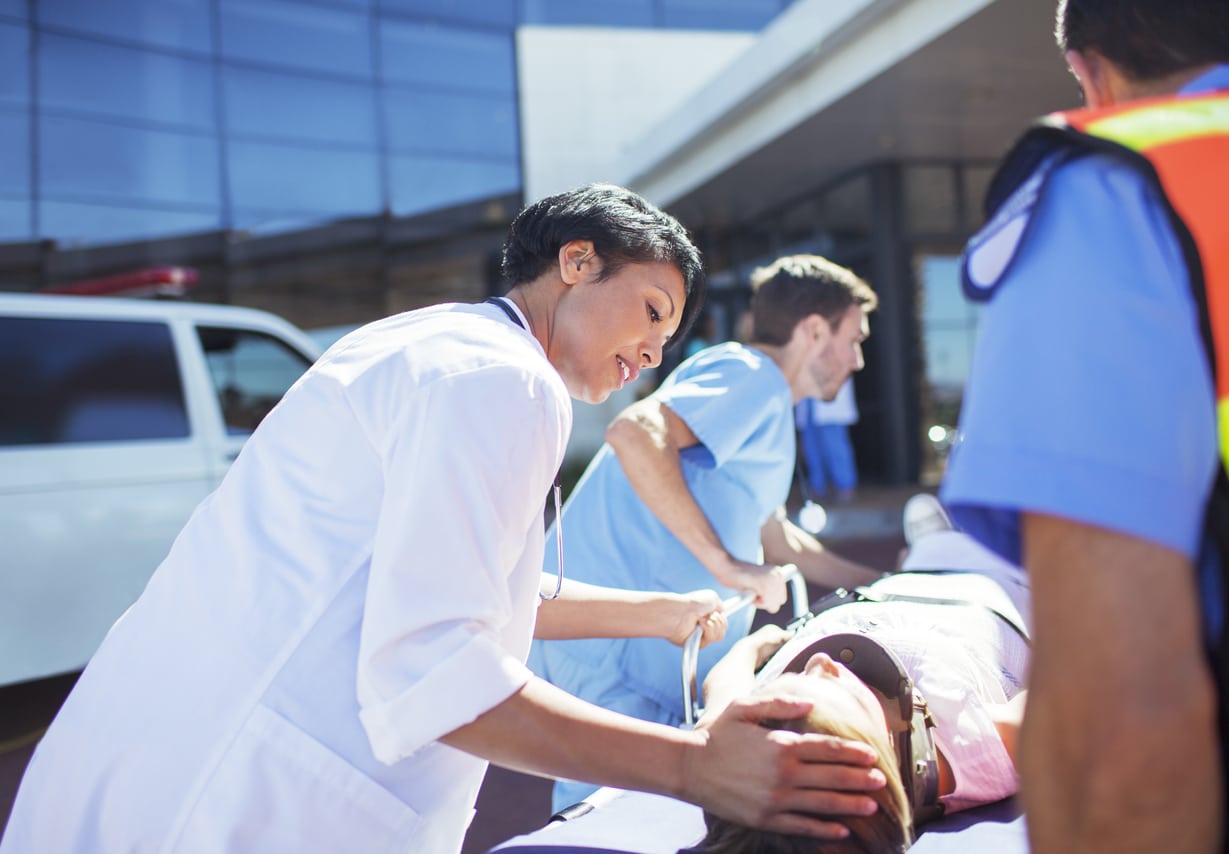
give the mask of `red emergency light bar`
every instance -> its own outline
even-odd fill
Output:
[[[128,297],[151,296],[181,296],[199,280],[198,271],[190,267],[164,266],[123,273],[92,279],[80,280],[47,287],[42,292],[47,293],[96,296],[121,296]]]

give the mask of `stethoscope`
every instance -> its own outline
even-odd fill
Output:
[[[557,577],[553,594],[545,595],[539,589],[539,596],[542,601],[550,601],[559,597],[564,576],[564,568],[562,520],[561,477],[557,472],[553,486],[556,534],[558,557],[558,566]],[[496,297],[491,297],[483,301],[497,306],[518,326],[527,331],[525,323],[519,314],[506,298]]]

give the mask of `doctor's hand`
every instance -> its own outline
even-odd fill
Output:
[[[716,569],[710,569],[718,580],[725,586],[738,591],[753,591],[756,596],[754,603],[757,608],[775,614],[785,602],[788,596],[786,578],[786,570],[780,566],[756,564],[738,560],[727,554],[724,564]]]
[[[669,594],[668,606],[670,611],[665,623],[666,629],[661,635],[676,645],[683,646],[697,627],[703,628],[699,646],[704,647],[723,638],[728,628],[727,616],[721,610],[721,599],[713,590],[704,589],[683,594]]]
[[[766,719],[789,720],[807,715],[813,703],[775,693],[759,694],[732,702],[720,715],[696,731],[708,737],[703,746],[684,755],[682,797],[734,822],[773,831],[833,840],[848,837],[848,829],[838,821],[841,815],[871,816],[877,809],[876,801],[866,794],[886,786],[885,776],[874,765],[877,760],[872,749],[863,743],[825,735],[768,729],[760,724]]]

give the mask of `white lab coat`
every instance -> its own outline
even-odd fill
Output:
[[[3,854],[38,852],[445,852],[459,850],[487,763],[436,741],[513,694],[531,677],[524,664],[532,634],[543,553],[543,503],[561,461],[571,425],[571,398],[537,342],[491,305],[453,305],[404,314],[367,326],[338,343],[292,388],[249,441],[219,489],[198,508],[136,604],[116,623],[38,749],[22,784],[2,846]]]

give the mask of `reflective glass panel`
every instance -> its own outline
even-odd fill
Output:
[[[324,225],[338,217],[334,214],[309,212],[281,211],[264,208],[253,208],[235,207],[232,212],[230,227],[254,235],[268,235],[296,231]]]
[[[918,264],[920,316],[926,355],[926,377],[932,389],[938,394],[959,394],[968,378],[979,319],[978,310],[964,299],[960,284],[960,260],[957,256],[922,256]]]
[[[334,72],[367,77],[371,76],[370,32],[369,15],[342,9],[273,0],[224,0],[221,4],[221,32],[222,52],[228,58],[248,60],[257,63],[288,66],[318,72]]]
[[[102,321],[56,318],[0,317],[0,446],[143,440],[188,437],[189,427],[176,355],[169,326],[160,322]]]
[[[931,386],[951,394],[955,394],[962,390],[969,376],[974,341],[972,331],[963,329],[929,329],[924,336],[926,355],[927,379]]]
[[[30,240],[34,238],[31,220],[31,203],[27,200],[13,200],[0,198],[0,242],[17,242]]]
[[[231,145],[230,177],[232,201],[236,208],[260,209],[284,213],[295,211],[335,215],[376,212],[380,207],[379,166],[376,153],[322,150],[261,143],[235,142]]]
[[[391,158],[392,204],[394,213],[398,215],[412,214],[516,191],[521,186],[517,160],[496,161],[437,156],[395,156]]]
[[[629,26],[634,27],[652,27],[656,24],[654,0],[606,0],[600,3],[578,3],[573,0],[526,0],[523,4],[522,23],[528,24]]]
[[[384,74],[388,80],[435,86],[445,90],[463,89],[512,94],[515,90],[515,70],[511,32],[487,32],[433,24],[396,22],[386,19],[381,26],[381,52]]]
[[[0,104],[25,104],[29,102],[29,31],[24,27],[0,23]]]
[[[39,178],[44,197],[77,200],[90,197],[97,201],[141,200],[184,204],[203,210],[219,204],[220,188],[217,145],[213,137],[114,125],[98,121],[45,116],[41,120]]]
[[[27,19],[27,0],[0,0],[0,16],[8,16],[21,19]]]
[[[780,0],[662,0],[663,10],[662,25],[668,28],[693,28],[719,30],[759,30],[768,24],[782,9],[784,5]]]
[[[398,13],[477,24],[493,28],[512,28],[516,23],[516,0],[381,0],[381,9],[386,13]]]
[[[369,86],[232,67],[225,70],[226,109],[229,129],[234,133],[278,139],[344,143],[374,147],[376,143],[374,100],[373,90]]]
[[[960,283],[960,259],[955,256],[935,256],[923,256],[920,267],[922,290],[920,301],[920,315],[924,324],[946,323],[972,327],[977,323],[977,306],[965,299]]]
[[[228,435],[249,435],[310,365],[304,357],[281,341],[264,333],[225,327],[202,327],[198,331],[210,376],[219,401]]]
[[[214,92],[211,65],[206,61],[132,48],[107,45],[84,39],[48,35],[41,38],[39,55],[40,93],[44,108],[121,117],[194,128],[208,129],[214,127]]]
[[[39,21],[44,25],[153,46],[208,52],[212,50],[211,26],[208,0],[60,0],[38,0]]]
[[[390,89],[385,92],[387,124],[390,148],[401,151],[472,154],[514,157],[518,150],[518,137],[514,102],[510,97],[435,93]]]
[[[30,174],[30,123],[27,113],[0,111],[0,140],[4,141],[0,146],[0,194],[8,194],[28,197],[31,191]]]
[[[211,212],[103,204],[51,201],[39,202],[39,237],[56,240],[64,245],[94,245],[187,234],[215,230],[221,227],[219,213]]]

